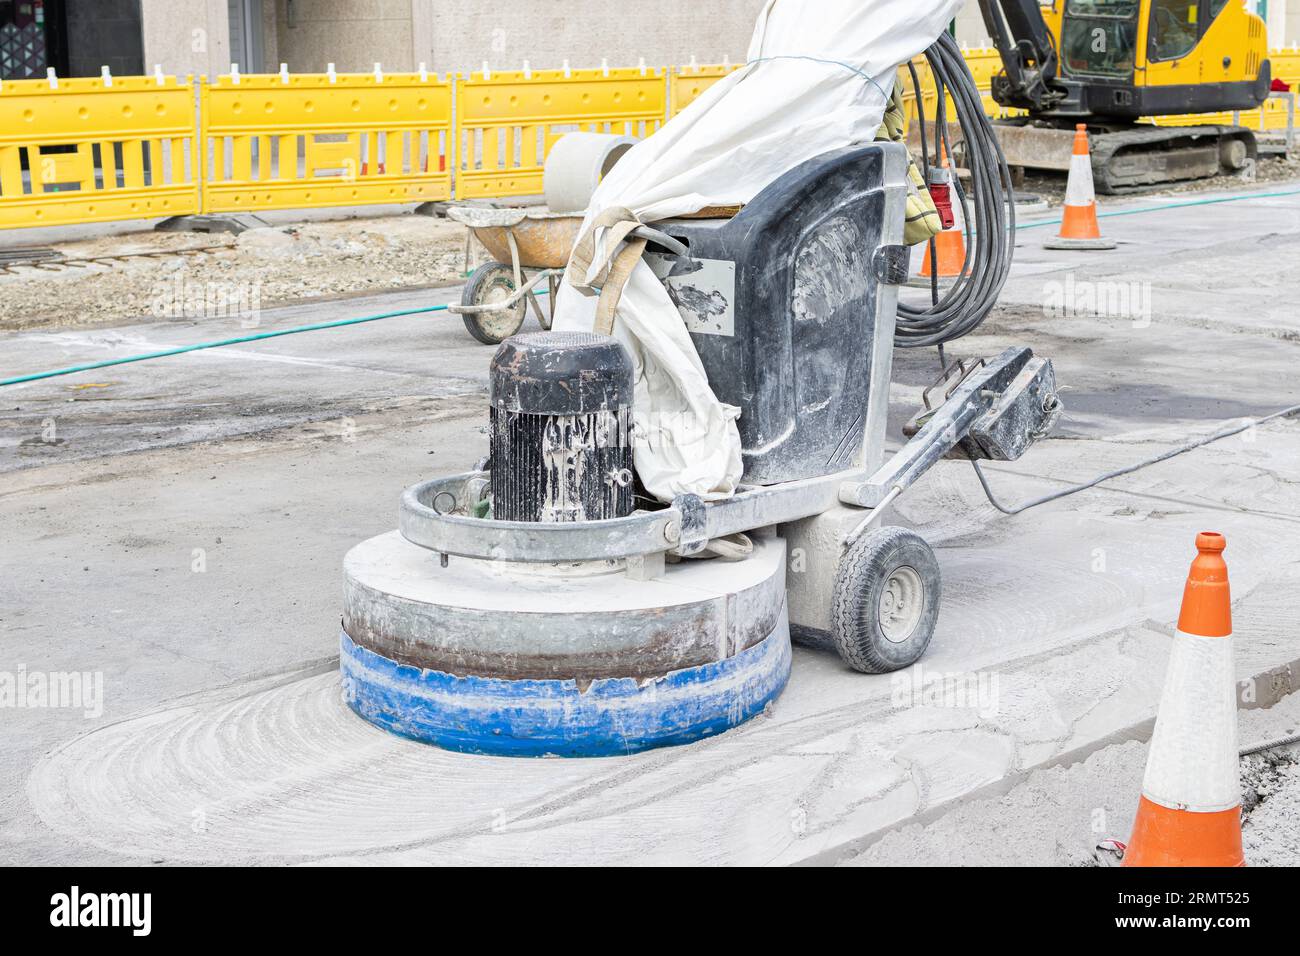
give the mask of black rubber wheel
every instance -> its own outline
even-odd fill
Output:
[[[513,268],[503,263],[493,262],[481,266],[472,273],[467,282],[462,295],[462,306],[480,306],[504,301],[514,294],[516,287]],[[486,345],[498,345],[519,332],[526,318],[527,299],[523,298],[508,310],[463,315],[465,325],[470,334],[478,341]]]
[[[832,609],[833,640],[844,662],[861,673],[880,674],[896,671],[914,664],[925,654],[937,623],[941,593],[940,570],[932,549],[920,536],[901,528],[880,528],[866,534],[842,557],[837,571]]]

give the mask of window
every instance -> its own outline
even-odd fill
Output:
[[[26,79],[44,76],[48,66],[47,35],[43,5],[26,0],[0,0],[0,79]]]
[[[1067,0],[1062,29],[1060,54],[1064,72],[1071,75],[1099,76],[1117,78],[1131,78],[1134,68],[1139,4],[1134,0]]]
[[[1152,40],[1151,59],[1156,60],[1169,60],[1181,58],[1191,52],[1199,38],[1198,13],[1200,0],[1154,0],[1151,27]]]
[[[1130,19],[1136,14],[1139,5],[1137,0],[1069,0],[1066,11],[1067,15],[1083,17],[1112,17]]]

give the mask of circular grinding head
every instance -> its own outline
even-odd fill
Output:
[[[786,602],[784,542],[777,538],[758,543],[754,556],[742,562],[691,562],[669,567],[663,578],[635,582],[622,573],[575,573],[455,559],[443,569],[430,553],[392,533],[358,546],[345,561],[345,607],[341,645],[345,699],[360,716],[393,732],[459,751],[516,756],[607,756],[690,742],[733,728],[758,713],[783,690],[791,666]]]

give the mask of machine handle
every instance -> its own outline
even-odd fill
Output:
[[[678,240],[661,231],[648,226],[643,225],[632,230],[631,235],[663,247],[679,257],[689,257],[689,248]]]

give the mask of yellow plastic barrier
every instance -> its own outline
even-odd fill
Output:
[[[367,74],[220,77],[197,87],[173,78],[140,77],[79,79],[6,81],[0,85],[0,229],[190,214],[448,200],[456,198],[500,198],[540,194],[545,155],[563,134],[576,129],[648,137],[740,64],[694,66],[677,69],[629,69],[479,73],[456,81],[406,74],[379,77]],[[981,47],[964,53],[991,117],[1015,115],[992,101],[988,87],[1002,67],[997,51]],[[1274,97],[1257,110],[1240,112],[1235,121],[1260,130],[1286,126],[1287,102]],[[1300,94],[1300,49],[1271,51],[1272,72]],[[1234,115],[1227,113],[1157,118],[1161,125],[1228,124]],[[927,118],[934,118],[937,96],[923,56],[916,61]],[[906,68],[899,72],[912,119],[917,112]]]
[[[729,65],[706,65],[702,66],[690,66],[673,71],[671,78],[670,105],[670,116],[674,117],[691,104],[703,93],[722,78],[740,67]]]
[[[0,228],[60,225],[177,215],[197,212],[201,199],[194,166],[195,118],[193,89],[172,76],[155,78],[114,78],[108,86],[103,79],[60,79],[54,87],[46,80],[5,81],[0,87]]]
[[[477,73],[457,82],[457,121],[455,140],[458,157],[456,195],[458,199],[493,198],[542,194],[545,157],[556,141],[568,131],[585,131],[647,137],[662,127],[666,117],[666,81],[663,69],[597,69],[564,71]]]
[[[1018,115],[1021,111],[1010,110],[997,104],[992,98],[991,91],[992,78],[1003,70],[1002,58],[995,48],[976,48],[962,51],[966,62],[982,95],[986,111],[991,117],[1000,118],[1012,115]]]
[[[222,77],[202,87],[201,136],[208,157],[204,169],[204,212],[225,212],[448,200],[451,196],[450,148],[452,83],[412,74],[390,75],[340,74]]]
[[[993,100],[991,93],[992,78],[1003,69],[1000,56],[994,48],[977,48],[963,50],[964,57],[981,94],[986,114],[994,119],[1023,115],[1023,111],[1002,107]],[[922,87],[924,108],[928,123],[932,122],[936,116],[937,93],[932,74],[923,55],[913,61]],[[905,66],[899,69],[898,82],[902,83],[905,91],[904,97],[909,121],[917,117],[916,100],[909,72]],[[955,122],[955,105],[950,96],[945,104],[950,122]]]
[[[1297,87],[1300,83],[1300,49],[1294,46],[1289,49],[1281,49],[1270,52],[1269,57],[1273,77],[1280,79],[1292,88],[1292,92],[1298,92]]]
[[[1276,130],[1285,129],[1287,125],[1288,106],[1283,98],[1270,98],[1259,108],[1238,113],[1224,112],[1209,114],[1191,114],[1150,118],[1153,125],[1172,127],[1206,125],[1236,125],[1255,130]]]

